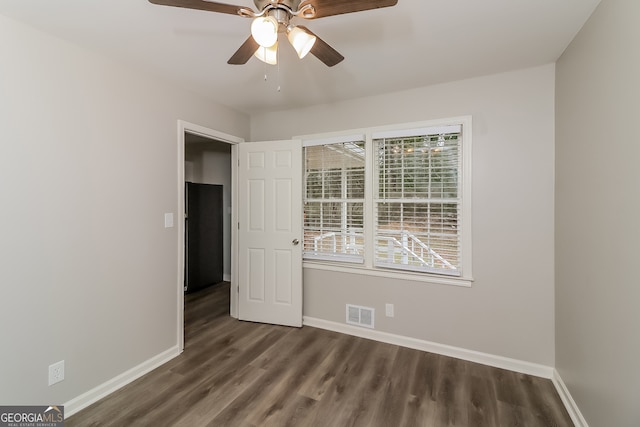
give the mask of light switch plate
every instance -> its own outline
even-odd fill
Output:
[[[174,226],[174,222],[173,213],[165,213],[164,216],[164,224],[165,228],[171,228]]]

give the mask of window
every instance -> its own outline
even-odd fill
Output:
[[[382,267],[458,275],[460,268],[460,252],[458,228],[459,206],[458,190],[459,184],[461,129],[459,125],[437,128],[416,129],[403,132],[381,132],[373,134],[375,159],[374,182],[376,186],[374,202],[375,216],[375,265]]]
[[[398,274],[415,276],[471,280],[470,182],[471,134],[471,118],[465,117],[443,121],[363,130],[351,135],[334,134],[328,138],[303,137],[305,167],[304,192],[304,259],[318,265],[330,260],[333,267],[359,268],[369,274],[391,274],[394,270]]]
[[[363,136],[353,136],[331,141],[309,141],[305,143],[304,152],[305,161],[304,200],[304,256],[308,259],[330,259],[354,262],[363,262],[363,224],[365,177],[365,153]]]

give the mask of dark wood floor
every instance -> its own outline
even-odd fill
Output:
[[[228,316],[229,285],[221,284],[187,296],[185,303],[185,350],[182,355],[66,420],[66,426],[239,426],[340,426],[394,427],[399,426],[526,426],[573,426],[551,382],[547,380],[451,358],[309,327],[299,329],[236,321]]]

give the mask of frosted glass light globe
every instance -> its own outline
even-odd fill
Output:
[[[270,16],[258,17],[253,20],[251,27],[251,33],[255,41],[262,47],[271,47],[276,43],[278,36],[278,27],[279,25],[276,19]]]

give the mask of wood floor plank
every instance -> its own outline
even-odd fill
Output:
[[[335,340],[332,346],[328,350],[324,359],[321,363],[311,368],[298,392],[301,395],[318,401],[322,399],[324,395],[332,384],[336,376],[338,368],[349,353],[352,346],[352,342],[349,336],[335,333]]]
[[[540,378],[529,376],[522,376],[522,382],[524,385],[524,389],[528,399],[529,407],[541,426],[550,426],[555,427],[559,425],[556,420],[562,419],[568,417],[568,413],[561,401],[555,389],[551,383]]]
[[[221,381],[209,388],[206,397],[197,402],[181,415],[175,422],[174,426],[185,426],[185,427],[206,425],[255,382],[260,380],[261,376],[266,372],[265,370],[251,365],[247,365],[237,370],[229,373],[233,375],[225,382]]]
[[[510,404],[502,401],[497,401],[496,403],[497,411],[496,416],[499,421],[499,427],[530,427],[537,426],[538,422],[528,409],[522,406]]]
[[[279,346],[270,348],[252,361],[253,366],[265,370],[265,374],[259,380],[250,386],[212,420],[219,425],[234,425],[244,423],[248,425],[259,425],[255,422],[251,422],[250,418],[255,418],[259,422],[267,415],[282,408],[283,402],[275,402],[269,397],[273,394],[282,393],[282,387],[287,385],[288,375],[294,359],[303,364],[310,358],[317,357],[314,351],[315,338],[306,334],[301,338],[296,335],[299,331],[293,328],[289,329],[279,342]]]
[[[65,420],[65,426],[70,427],[106,426],[113,425],[118,425],[123,418],[143,405],[151,405],[157,402],[157,395],[148,392],[146,382],[152,377],[148,376],[142,381],[138,380],[113,393],[106,398],[99,401],[75,415]],[[164,384],[163,388],[159,390],[160,394],[164,389],[170,389],[179,380],[175,379],[180,375],[167,371],[158,372],[151,381],[157,380],[159,384]],[[135,395],[135,404],[132,404],[132,399]]]
[[[479,427],[499,427],[496,419],[497,407],[497,401],[491,380],[480,376],[471,375],[469,378],[469,402],[467,415],[469,424]]]
[[[327,354],[326,350],[335,338],[329,334],[319,334],[310,340],[301,339],[300,335],[308,335],[301,330],[294,330],[289,334],[298,341],[297,345],[292,347],[291,353],[285,352],[286,356],[279,362],[281,366],[275,366],[275,369],[284,369],[284,372],[278,374],[280,380],[276,382],[251,415],[247,420],[257,425],[282,425],[294,412],[314,406],[305,399],[298,399],[298,391],[308,372],[323,361]]]
[[[470,424],[480,427],[484,426],[493,427],[500,427],[496,418],[497,408],[497,401],[496,386],[493,377],[495,373],[496,369],[488,366],[472,363],[468,363],[467,369],[469,384],[469,392],[468,419]]]
[[[377,425],[374,408],[382,402],[386,388],[393,361],[398,350],[396,346],[359,339],[353,350],[343,362],[334,382],[323,396],[311,421],[311,425],[338,425],[361,426],[373,426]]]
[[[518,405],[520,406],[529,405],[529,400],[520,378],[523,374],[503,370],[496,373],[494,379],[496,386],[496,393],[498,400],[513,405]]]
[[[409,400],[404,410],[402,421],[401,425],[410,426],[436,426],[437,404],[436,384],[438,380],[438,369],[442,356],[431,353],[419,352],[409,349],[404,349],[408,352],[414,352],[417,359],[417,366],[405,365],[405,369],[410,371],[404,375],[412,375],[408,390],[409,396]]]
[[[196,340],[189,341],[189,344],[193,350],[188,357],[174,359],[168,369],[178,373],[187,374],[193,371],[194,367],[198,367],[202,368],[204,364],[216,364],[221,361],[231,359],[235,354],[244,353],[248,346],[255,345],[256,340],[262,336],[266,330],[257,328],[251,329],[246,328],[239,322],[233,322],[228,325],[229,328],[216,331],[211,334],[208,339]],[[261,350],[259,344],[256,349]]]
[[[64,421],[68,427],[83,426],[284,427],[344,427],[348,426],[389,427],[497,426],[502,427],[571,427],[572,423],[551,381],[474,363],[309,327],[293,328],[238,321],[229,317],[229,283],[185,296],[185,350],[180,356]]]
[[[405,412],[413,401],[410,391],[410,384],[415,375],[419,375],[417,368],[419,354],[404,348],[399,348],[394,359],[384,391],[385,398],[376,406],[374,414],[374,418],[387,425],[399,425],[403,419]]]
[[[364,427],[369,426],[380,425],[381,420],[377,418],[374,409],[383,406],[387,398],[386,392],[391,381],[393,363],[398,353],[399,347],[387,343],[377,347],[369,365],[365,367],[367,371],[371,371],[373,373],[365,376],[369,378],[361,384],[360,388],[355,389],[354,392],[360,396],[358,407],[362,409],[362,414],[354,425]]]
[[[373,342],[360,338],[352,340],[353,346],[350,352],[338,366],[335,379],[320,401],[310,419],[310,424],[315,426],[328,425],[353,425],[360,415],[361,409],[358,404],[359,398],[355,391],[363,380],[364,369],[372,355],[372,351],[375,346]]]
[[[310,426],[310,417],[318,403],[318,401],[298,394],[289,398],[283,409],[278,415],[272,419],[271,423],[262,425],[268,425],[288,427]]]
[[[470,425],[468,421],[468,401],[470,381],[467,371],[468,362],[457,359],[442,357],[439,361],[437,372],[436,393],[436,423],[440,426],[465,426]]]

